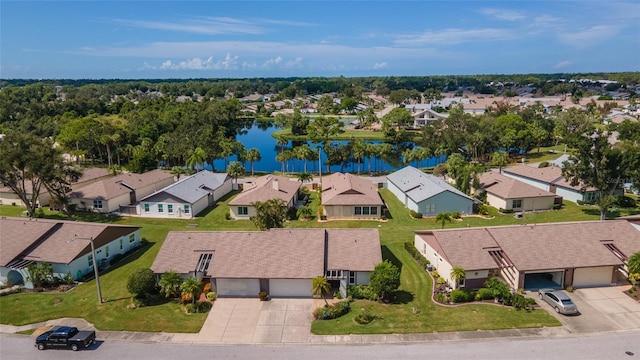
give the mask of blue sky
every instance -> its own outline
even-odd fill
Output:
[[[366,1],[292,1],[288,2],[260,1],[19,1],[3,0],[0,9],[0,78],[212,78],[307,76],[355,76],[487,74],[640,71],[640,2],[578,1]]]

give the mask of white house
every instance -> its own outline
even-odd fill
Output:
[[[408,166],[387,176],[387,187],[406,207],[427,216],[434,216],[439,213],[456,211],[462,214],[469,214],[473,213],[474,199],[456,189],[444,181],[432,175],[423,172],[411,166]]]
[[[271,297],[312,297],[311,287],[313,278],[320,276],[326,277],[334,289],[339,290],[345,297],[347,285],[368,285],[370,274],[382,259],[378,229],[272,229],[263,232],[249,231],[189,231],[169,232],[151,268],[158,276],[167,271],[175,271],[185,277],[193,276],[211,283],[211,289],[220,296],[233,297],[258,297],[258,292],[267,291]]]
[[[2,217],[0,223],[0,282],[21,285],[29,288],[34,286],[28,279],[29,275],[26,267],[33,263],[52,263],[54,276],[61,278],[69,274],[76,280],[81,280],[86,274],[93,274],[93,260],[90,241],[94,242],[96,253],[96,262],[100,264],[109,260],[118,254],[123,254],[140,245],[140,236],[138,227],[98,223]]]
[[[479,175],[481,190],[487,193],[487,202],[492,206],[498,209],[502,209],[518,211],[524,211],[547,210],[552,209],[556,198],[555,194],[549,192],[512,178],[503,175],[497,172],[487,172]]]
[[[146,197],[140,199],[137,213],[145,217],[180,218],[192,218],[207,208],[214,205],[217,201],[232,190],[232,179],[225,173],[215,173],[204,170],[193,175],[185,177],[174,183]]]

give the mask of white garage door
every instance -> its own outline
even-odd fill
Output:
[[[269,292],[272,297],[311,297],[311,286],[312,282],[311,279],[270,279],[269,286]]]
[[[259,279],[217,279],[216,282],[217,288],[217,292],[218,296],[227,296],[231,297],[235,296],[240,297],[258,297],[260,290],[260,286]]]
[[[613,268],[612,266],[602,267],[580,268],[575,269],[574,274],[573,286],[577,288],[581,287],[604,286],[608,286],[611,284]]]

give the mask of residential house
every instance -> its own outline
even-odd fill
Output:
[[[500,277],[513,289],[535,290],[541,288],[551,288],[607,286],[617,283],[619,269],[624,268],[624,263],[629,256],[640,250],[640,231],[629,222],[622,220],[540,224],[443,230],[415,231],[414,246],[435,266],[439,274],[455,287],[480,288],[489,277]],[[466,276],[459,284],[455,284],[450,275],[452,268],[457,266],[464,268]]]
[[[77,182],[71,184],[72,189],[74,189],[91,184],[96,181],[109,177],[110,175],[108,170],[101,168],[87,168],[82,171],[82,175]],[[0,187],[0,205],[7,205],[26,206],[16,193],[8,187]],[[49,206],[51,201],[51,196],[42,185],[37,202],[39,206]],[[30,180],[26,180],[25,185],[25,189],[32,189],[32,183]],[[31,198],[31,192],[27,195]]]
[[[346,297],[346,286],[351,285],[368,285],[370,275],[376,264],[382,261],[381,249],[377,229],[272,229],[264,232],[242,231],[204,232],[173,231],[167,235],[151,268],[158,276],[167,271],[175,271],[185,277],[194,277],[211,283],[211,289],[221,297],[258,297],[259,291],[267,291],[271,297],[312,297],[311,287],[313,278],[323,276]]]
[[[225,173],[215,173],[204,170],[193,175],[185,177],[174,183],[152,194],[140,199],[138,206],[137,213],[145,217],[180,218],[193,218],[205,209],[213,205],[221,198],[232,190],[232,179]]]
[[[322,179],[322,200],[323,214],[329,219],[376,219],[381,217],[384,204],[377,190],[377,186],[372,181],[347,173],[341,173],[337,172]]]
[[[104,213],[119,211],[125,213],[131,212],[130,207],[135,206],[138,200],[147,196],[165,187],[174,182],[174,176],[166,171],[158,169],[141,174],[126,173],[97,181],[91,184],[74,189],[70,194],[70,203],[76,206],[78,210],[83,210]]]
[[[257,178],[253,183],[245,183],[243,191],[229,202],[230,214],[233,219],[248,219],[256,214],[254,203],[259,202],[264,202],[271,199],[279,199],[284,201],[288,208],[293,208],[298,199],[301,182],[290,179],[286,177],[271,175],[268,175]]]
[[[479,175],[480,185],[480,190],[486,192],[488,204],[498,209],[521,211],[548,210],[553,208],[557,195],[509,177],[497,172],[487,172]]]
[[[28,288],[32,288],[27,268],[31,263],[51,263],[54,276],[60,278],[69,274],[76,280],[80,280],[86,275],[94,273],[93,264],[93,258],[90,241],[94,242],[97,263],[102,264],[108,261],[118,254],[123,254],[140,245],[139,227],[126,226],[100,223],[92,223],[69,221],[0,217],[0,282],[7,284],[22,285]]]
[[[439,213],[450,212],[458,212],[461,214],[469,214],[473,213],[474,199],[453,187],[443,180],[430,174],[426,174],[410,165],[387,176],[387,187],[407,208],[421,213],[426,216],[434,216]]]
[[[572,185],[562,174],[562,168],[558,166],[551,166],[540,168],[527,165],[517,165],[519,166],[507,167],[502,170],[504,175],[557,195],[565,199],[576,203],[582,201],[592,203],[596,201],[598,197],[598,190],[592,187],[581,185]],[[615,191],[614,195],[623,195],[623,190],[622,188]]]

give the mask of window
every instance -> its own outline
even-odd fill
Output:
[[[122,237],[119,241],[120,249],[121,251],[123,248],[123,241]]]
[[[169,214],[173,214],[173,206],[172,204],[168,204],[167,206],[168,212]]]
[[[426,204],[425,211],[425,213],[435,213],[436,211],[436,204]]]
[[[102,200],[93,200],[93,205],[94,203],[93,207],[98,209],[102,209],[103,207]]]
[[[147,213],[150,211],[150,207],[149,203],[144,203],[144,212]]]
[[[370,210],[370,214],[373,215],[377,215],[378,213],[378,208],[376,207],[371,207]]]
[[[513,200],[512,201],[512,207],[513,209],[517,209],[522,208],[522,199],[515,199]]]
[[[357,215],[361,215],[362,213],[362,207],[356,206],[354,209],[354,214]]]
[[[190,212],[190,206],[188,205],[184,205],[184,212],[185,214],[189,214]]]
[[[158,204],[158,211],[159,213],[163,213],[163,204]]]
[[[248,207],[244,206],[239,206],[238,209],[238,215],[248,215]]]
[[[356,272],[352,271],[350,271],[349,274],[349,284],[352,285],[356,284]]]
[[[369,210],[370,208],[366,206],[364,207],[362,207],[362,215],[369,215]]]
[[[460,280],[459,278],[458,285],[460,287],[465,287],[465,278],[461,278]]]
[[[423,254],[426,254],[427,248],[426,243],[423,243]]]
[[[108,259],[109,255],[109,246],[107,245],[105,249],[105,255]]]
[[[88,256],[88,266],[93,266],[93,256],[94,255],[90,254]]]
[[[135,234],[130,234],[129,237],[129,243],[131,243],[135,241]]]

